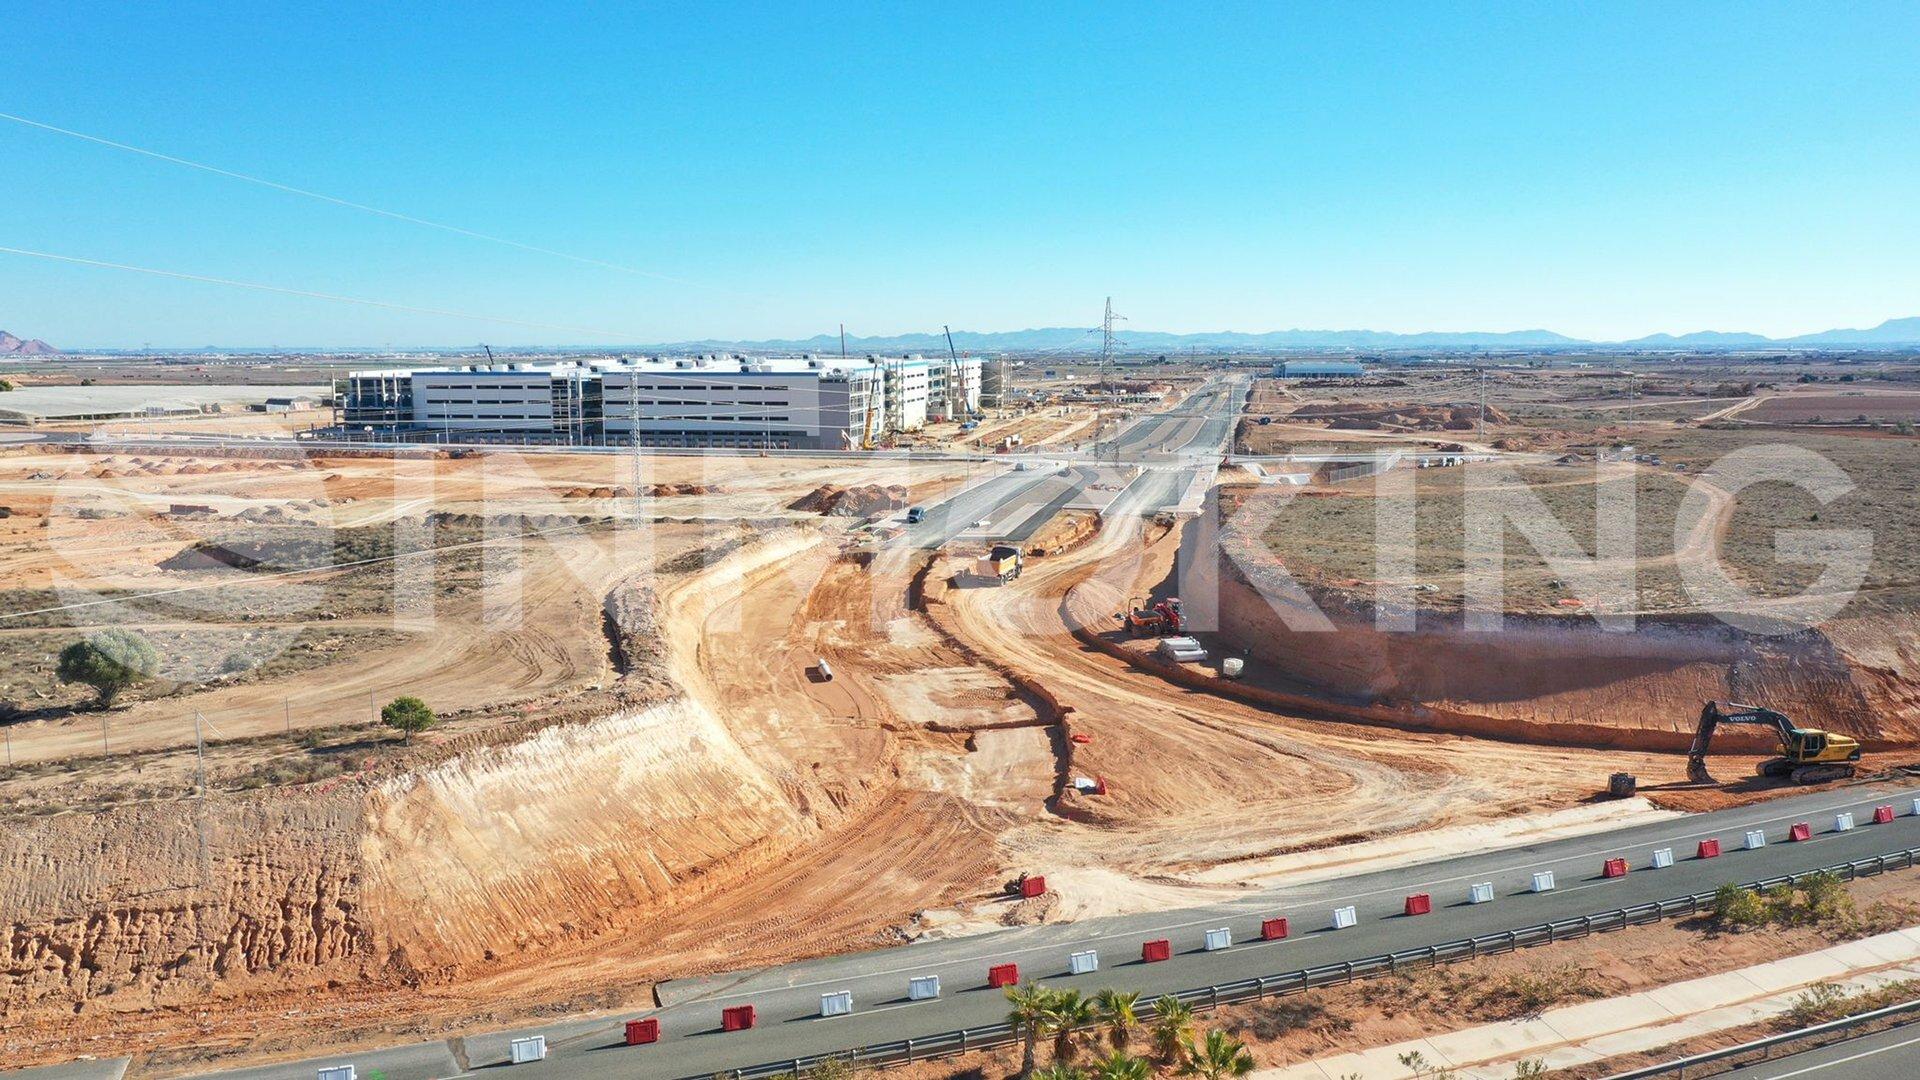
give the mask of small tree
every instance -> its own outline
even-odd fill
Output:
[[[1010,1006],[1008,1022],[1022,1037],[1023,1049],[1023,1062],[1020,1075],[1024,1079],[1034,1076],[1037,1044],[1041,1030],[1047,1019],[1047,1012],[1052,992],[1030,982],[1019,986],[1005,988],[1004,994]]]
[[[1047,1012],[1047,1029],[1054,1039],[1054,1057],[1057,1062],[1071,1062],[1075,1054],[1074,1035],[1078,1029],[1094,1023],[1100,1016],[1094,1000],[1075,990],[1064,989],[1054,991]]]
[[[158,672],[159,663],[158,654],[146,637],[133,631],[111,628],[69,645],[59,655],[57,675],[63,682],[87,684],[95,689],[101,707],[111,706],[121,692],[132,686],[150,679]]]
[[[1244,1044],[1224,1031],[1210,1029],[1202,1040],[1197,1040],[1191,1045],[1187,1062],[1180,1070],[1183,1075],[1197,1076],[1204,1080],[1226,1080],[1247,1075],[1254,1069],[1254,1060]]]
[[[381,710],[381,722],[387,726],[403,733],[403,742],[409,742],[414,734],[432,727],[437,721],[437,717],[424,701],[416,697],[404,696],[393,700]]]
[[[1185,1058],[1187,1048],[1195,1032],[1194,1014],[1191,1008],[1172,995],[1164,995],[1154,1003],[1155,1014],[1152,1028],[1154,1049],[1164,1064],[1171,1066],[1180,1064]]]
[[[1091,1074],[1094,1080],[1148,1080],[1152,1073],[1151,1063],[1145,1058],[1131,1055],[1122,1049],[1114,1049],[1108,1057],[1095,1063]]]
[[[1138,992],[1121,991],[1109,988],[1099,991],[1095,996],[1102,1020],[1107,1027],[1111,1044],[1117,1050],[1124,1050],[1129,1044],[1139,1022],[1137,1003],[1140,996]]]

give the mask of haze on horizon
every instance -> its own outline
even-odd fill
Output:
[[[1486,7],[1465,15],[1420,5],[1184,11],[1090,5],[924,12],[855,4],[828,14],[751,8],[721,25],[699,8],[568,15],[498,6],[459,12],[215,9],[185,12],[83,3],[13,14],[12,74],[0,112],[361,204],[345,206],[0,120],[0,246],[399,305],[385,309],[0,253],[0,327],[66,347],[164,345],[452,345],[481,340],[544,344],[809,337],[842,322],[862,334],[1090,325],[1105,294],[1142,330],[1552,331],[1594,341],[1714,329],[1787,337],[1920,313],[1919,82],[1911,77],[1920,8],[1887,2],[1816,11],[1784,5]],[[540,252],[366,211],[368,207],[530,245]]]

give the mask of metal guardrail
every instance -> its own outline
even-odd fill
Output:
[[[1769,1060],[1773,1048],[1838,1032],[1848,1032],[1885,1019],[1920,1014],[1920,1000],[1914,1000],[1717,1050],[1710,1051],[1664,1063],[1610,1076],[1605,1080],[1645,1080],[1649,1078],[1669,1076],[1684,1077],[1687,1068],[1728,1061],[1758,1052],[1762,1061]],[[1796,1048],[1792,1053],[1799,1053],[1814,1047]]]
[[[1173,996],[1200,1012],[1235,1003],[1351,983],[1355,980],[1501,953],[1698,914],[1711,908],[1716,892],[1697,893],[1367,958],[1175,992]],[[839,1061],[860,1068],[884,1068],[1010,1045],[1021,1040],[1013,1025],[1001,1023],[731,1069],[698,1073],[683,1080],[752,1080],[800,1074],[822,1062]],[[1799,882],[1816,875],[1832,874],[1844,881],[1920,866],[1920,849],[1904,849],[1873,857],[1740,884],[1744,890],[1759,890]],[[1626,1074],[1633,1077],[1664,1075],[1656,1071]]]

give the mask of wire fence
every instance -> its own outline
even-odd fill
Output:
[[[1197,1011],[1346,984],[1362,979],[1516,951],[1521,949],[1700,914],[1711,909],[1717,893],[1707,891],[1418,948],[1232,982],[1178,991],[1171,995]],[[825,1062],[843,1062],[858,1068],[887,1068],[1015,1044],[1022,1037],[1012,1024],[995,1024],[720,1071],[690,1075],[682,1080],[710,1080],[718,1077],[745,1080],[791,1075],[796,1077]],[[1903,849],[1878,856],[1740,884],[1744,890],[1760,890],[1799,882],[1824,873],[1848,880],[1915,867],[1920,849]],[[1657,1072],[1635,1072],[1628,1077],[1665,1075]]]

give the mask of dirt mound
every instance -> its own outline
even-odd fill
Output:
[[[659,498],[721,494],[725,491],[721,486],[696,483],[662,483],[649,486],[644,493],[649,497]],[[562,498],[634,498],[634,488],[624,485],[619,486],[579,487],[568,489],[562,493]]]
[[[1341,403],[1321,403],[1301,406],[1290,414],[1293,419],[1326,421],[1329,428],[1335,430],[1383,430],[1398,428],[1428,431],[1449,430],[1471,430],[1479,424],[1481,408],[1477,405],[1457,404],[1430,405],[1409,403],[1381,405]],[[1486,406],[1485,415],[1488,423],[1503,424],[1510,422],[1510,416],[1494,406]]]
[[[870,485],[843,487],[829,484],[821,486],[789,504],[789,509],[812,512],[834,516],[864,516],[906,507],[911,499],[910,489],[903,485]]]

